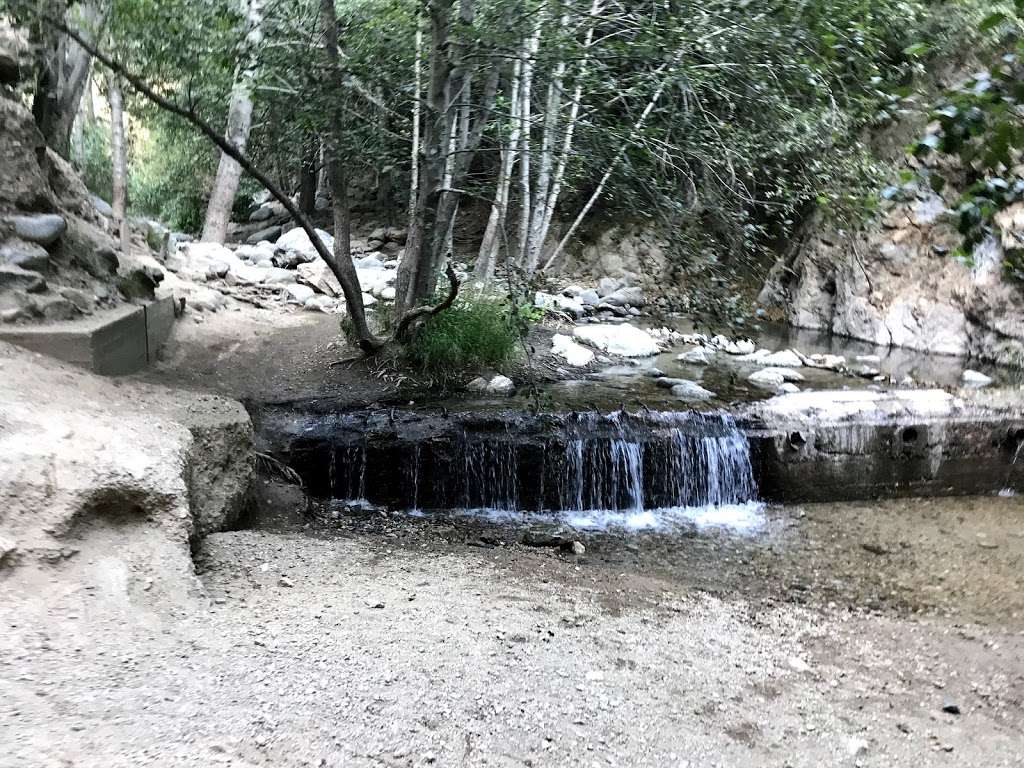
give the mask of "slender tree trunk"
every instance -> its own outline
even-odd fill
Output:
[[[493,276],[496,265],[499,242],[499,234],[506,220],[510,194],[510,189],[514,166],[517,156],[522,126],[519,119],[520,101],[519,95],[522,59],[518,58],[514,63],[509,90],[509,94],[511,129],[507,144],[501,151],[499,172],[494,199],[474,270],[474,274],[477,279],[488,282]]]
[[[537,238],[541,250],[547,238],[560,194],[567,166],[572,153],[574,134],[578,120],[583,92],[583,81],[588,69],[590,50],[593,43],[595,20],[601,9],[600,0],[593,0],[589,14],[590,22],[584,39],[584,55],[574,92],[564,132],[562,145],[555,169],[554,176],[543,212],[543,218]]]
[[[412,109],[412,139],[410,173],[410,187],[408,207],[409,228],[411,232],[419,187],[419,181],[421,118],[422,73],[423,49],[422,20],[417,15],[416,22],[414,72],[413,76],[414,84],[414,97]]]
[[[308,215],[314,213],[317,193],[318,174],[317,159],[319,152],[317,139],[314,135],[307,141],[300,166],[299,203],[299,210]]]
[[[251,50],[261,43],[262,7],[263,0],[248,0],[245,33],[245,51],[231,96],[225,138],[241,151],[245,151],[251,127],[253,110],[252,89],[255,76]],[[242,172],[241,166],[231,157],[222,153],[215,180],[211,192],[201,239],[205,241],[224,243],[229,223]]]
[[[130,247],[130,235],[127,217],[127,153],[122,93],[120,80],[115,74],[108,77],[108,94],[111,117],[112,189],[113,221],[119,233],[121,251],[128,254]]]
[[[340,283],[355,333],[365,348],[379,344],[368,326],[359,278],[351,257],[351,214],[349,206],[347,177],[341,160],[336,136],[330,134],[324,137],[324,154],[331,191],[335,233],[333,263],[329,264]],[[337,36],[337,23],[334,0],[321,0],[321,19],[324,30],[325,47],[328,61],[340,83],[339,54]],[[335,115],[334,127],[340,123]]]
[[[520,137],[521,146],[519,159],[520,167],[520,218],[518,242],[518,261],[521,266],[525,266],[529,236],[532,207],[531,181],[532,82],[543,24],[544,13],[538,13],[533,32],[524,51],[522,67],[521,101],[520,116],[522,127]]]
[[[602,176],[597,187],[572,223],[543,267],[545,271],[550,268],[553,263],[562,252],[577,229],[603,193],[605,187],[612,174],[618,166],[628,149],[642,129],[647,119],[660,99],[668,83],[667,77],[661,81],[625,140]],[[682,52],[678,52],[671,62],[662,65],[655,73],[659,74],[680,60]]]

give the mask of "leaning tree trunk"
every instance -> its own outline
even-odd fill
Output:
[[[245,151],[251,127],[253,107],[252,92],[255,73],[251,49],[261,43],[262,0],[248,0],[245,42],[246,48],[230,101],[225,138],[241,151]],[[225,153],[222,153],[208,206],[201,239],[205,241],[223,243],[226,238],[231,214],[243,170],[238,162]]]
[[[114,224],[119,233],[121,251],[128,254],[130,243],[130,236],[127,218],[127,149],[126,144],[122,92],[119,78],[115,75],[111,75],[108,80],[108,94],[111,117],[112,190],[112,204]]]

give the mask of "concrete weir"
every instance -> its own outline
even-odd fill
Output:
[[[883,391],[820,391],[782,395],[752,406],[742,417],[751,443],[760,493],[764,500],[788,502],[848,501],[897,496],[935,496],[980,494],[1024,489],[1024,461],[1018,461],[1024,442],[1024,414],[1018,404],[1010,405],[967,395],[962,398],[940,390]]]
[[[480,508],[571,511],[599,508],[634,511],[666,507],[739,503],[756,499],[780,502],[847,501],[896,496],[937,496],[987,493],[1024,488],[1024,462],[1017,461],[1024,439],[1024,418],[1019,407],[956,397],[941,390],[914,391],[822,391],[784,395],[738,408],[735,412],[541,413],[485,410],[454,412],[426,409],[336,413],[323,403],[267,408],[257,419],[263,449],[277,454],[303,477],[309,493],[322,498],[361,499],[399,509]]]

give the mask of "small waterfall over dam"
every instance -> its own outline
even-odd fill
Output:
[[[728,414],[640,412],[545,414],[535,415],[518,412],[438,414],[378,411],[298,417],[289,430],[294,436],[282,458],[301,475],[309,492],[322,499],[364,499],[393,509],[415,510],[481,509],[500,512],[585,513],[593,511],[635,513],[657,509],[741,504],[757,498],[748,439]]]

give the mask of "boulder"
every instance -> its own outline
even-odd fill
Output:
[[[509,378],[503,375],[495,375],[488,383],[486,387],[486,392],[490,394],[506,396],[512,395],[515,390],[514,382]]]
[[[232,268],[230,272],[226,275],[226,282],[230,285],[254,285],[262,283],[265,279],[268,270],[240,263]]]
[[[307,256],[307,261],[311,261],[318,256],[317,252],[305,231],[300,227],[296,227],[281,235],[275,243],[279,250],[299,252]],[[329,233],[316,228],[316,233],[321,242],[328,250],[333,251],[334,245],[334,239]]]
[[[671,392],[673,396],[686,401],[704,401],[709,400],[715,397],[714,393],[704,388],[695,382],[686,380],[671,387]]]
[[[98,213],[107,218],[113,218],[114,213],[111,205],[97,195],[90,195],[90,201]]]
[[[49,264],[49,253],[40,245],[15,238],[13,238],[0,245],[0,265],[9,265],[18,266],[27,270],[38,271],[45,270]]]
[[[603,303],[612,306],[623,306],[642,307],[647,303],[642,289],[635,287],[622,287],[603,297]]]
[[[578,340],[609,354],[625,357],[647,357],[657,355],[660,351],[660,347],[656,339],[645,331],[627,323],[618,325],[608,324],[597,324],[574,328],[573,336]]]
[[[246,244],[253,245],[263,241],[274,242],[280,238],[281,234],[281,226],[271,226],[256,231],[246,238]]]
[[[252,212],[249,217],[248,220],[253,223],[266,221],[272,218],[275,214],[274,206],[269,202],[261,205]]]
[[[559,295],[555,295],[538,291],[535,295],[534,307],[548,311],[563,312],[575,318],[581,317],[584,311],[582,302],[578,299]]]
[[[70,320],[81,314],[80,310],[73,302],[61,295],[44,294],[36,297],[34,310],[37,315],[47,320],[61,321]]]
[[[327,296],[313,296],[304,303],[304,309],[308,311],[315,311],[328,313],[332,313],[338,311],[339,307],[337,300]]]
[[[625,285],[623,280],[610,277],[602,277],[598,282],[597,292],[600,297],[605,297],[613,293]]]
[[[975,388],[982,388],[988,386],[994,382],[992,378],[978,371],[969,369],[962,372],[962,382],[966,387]]]
[[[296,280],[296,271],[276,267],[271,267],[264,270],[264,282],[269,285],[281,285],[289,283],[294,283]]]
[[[268,241],[258,241],[257,243],[240,245],[234,253],[237,258],[250,263],[255,264],[265,260],[272,260],[275,256],[275,248],[273,244]]]
[[[282,295],[287,303],[291,303],[303,305],[315,295],[314,289],[306,285],[296,283],[292,283],[285,286],[282,292]]]
[[[42,276],[36,272],[24,269],[15,265],[0,265],[0,290],[11,289],[18,289],[33,292],[45,290],[46,283]]]
[[[575,297],[586,306],[596,306],[600,301],[600,297],[597,291],[593,289],[582,289]]]
[[[211,288],[201,287],[197,287],[191,291],[186,300],[188,307],[204,312],[216,312],[225,307],[227,302],[226,297],[220,292]]]
[[[56,214],[33,214],[31,215],[17,215],[8,217],[6,222],[16,236],[23,240],[45,246],[53,245],[67,229],[67,224],[63,216]]]
[[[574,367],[585,367],[592,363],[595,356],[592,351],[575,342],[570,336],[562,334],[554,334],[552,341],[551,353],[561,357],[570,365]]]
[[[341,287],[333,273],[324,261],[319,259],[312,262],[300,264],[296,269],[297,280],[318,292],[331,297],[337,297],[341,295]]]
[[[101,246],[96,248],[83,251],[75,254],[74,259],[75,263],[92,276],[101,280],[107,280],[115,274],[119,267],[119,260],[115,251],[108,246]]]
[[[130,301],[148,301],[154,298],[155,290],[164,277],[163,272],[155,267],[143,265],[133,267],[117,278],[117,288],[123,296]]]
[[[686,364],[695,365],[709,365],[713,360],[714,352],[703,347],[696,347],[677,356],[677,360]]]
[[[0,537],[16,555],[4,557],[3,568],[33,565],[52,568],[48,579],[70,579],[65,551],[82,552],[73,562],[92,572],[83,575],[97,588],[91,595],[102,599],[105,591],[114,590],[122,606],[137,600],[179,600],[196,586],[189,545],[233,522],[241,510],[254,470],[253,434],[249,418],[240,404],[219,397],[106,378],[0,343],[0,354],[5,386],[0,388],[0,411],[6,418],[0,436],[0,501],[5,513],[0,519]]]
[[[790,369],[778,368],[773,368],[769,367],[755,372],[751,374],[747,377],[747,381],[758,387],[775,391],[779,391],[779,387],[786,382],[799,381],[803,381],[803,376],[797,372]]]
[[[790,349],[771,353],[761,357],[757,361],[760,365],[788,368],[795,368],[804,366],[802,356]]]
[[[70,287],[63,287],[58,289],[59,294],[72,303],[78,310],[84,314],[91,314],[95,307],[95,299],[93,295],[86,291]]]

